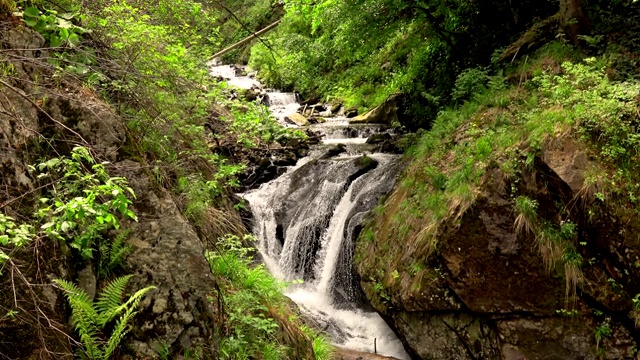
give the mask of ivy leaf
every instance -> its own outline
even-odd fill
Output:
[[[71,228],[71,224],[67,221],[63,221],[60,227],[60,229],[62,232],[66,232]]]
[[[62,29],[69,29],[73,27],[74,26],[70,21],[60,18],[58,20],[58,27]]]
[[[41,226],[42,231],[43,230],[45,230],[53,226],[54,226],[54,222],[48,222]]]

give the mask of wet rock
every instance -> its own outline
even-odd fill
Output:
[[[296,164],[297,162],[297,156],[292,152],[288,152],[286,153],[274,155],[272,162],[273,165],[280,166],[292,166]]]
[[[300,114],[296,113],[295,113],[288,115],[285,117],[285,121],[300,126],[309,126],[310,124],[309,120],[304,116]]]
[[[344,110],[344,116],[347,118],[353,118],[357,116],[358,116],[358,109],[356,108],[349,108]]]
[[[337,114],[342,106],[342,104],[340,103],[336,103],[332,105],[331,104],[330,110],[331,114]]]
[[[312,113],[315,113],[322,112],[326,111],[326,106],[323,104],[318,103],[320,104],[311,105]]]
[[[594,354],[598,353],[597,347],[602,349],[602,359],[631,359],[627,349],[633,347],[633,340],[626,329],[614,326],[607,325],[611,331],[610,335],[602,337],[600,344],[596,344],[594,337],[596,331],[595,322],[588,313],[584,316],[572,319],[552,318],[543,319],[527,318],[499,321],[498,326],[502,342],[501,351],[505,360],[512,360],[529,359],[533,360],[552,359],[563,359],[574,360],[594,358]]]
[[[257,100],[260,95],[260,90],[251,88],[253,89],[247,89],[244,94],[244,96],[245,100],[249,101],[253,101]]]
[[[378,144],[383,143],[389,141],[392,137],[390,134],[386,133],[380,133],[376,134],[370,135],[366,142],[368,144]]]
[[[336,347],[332,355],[332,359],[337,360],[392,360],[397,358],[373,354],[371,353],[362,352],[344,348]]]
[[[399,331],[405,335],[406,342],[411,346],[410,353],[414,354],[413,358],[439,360],[457,359],[461,360],[486,359],[501,359],[498,334],[492,329],[491,324],[478,317],[462,313],[444,314],[412,313],[400,313],[394,319]]]
[[[394,97],[391,97],[384,102],[368,112],[362,115],[357,116],[350,120],[350,123],[365,123],[369,124],[372,123],[385,124],[389,125],[393,123],[398,121],[397,109]]]
[[[313,96],[299,103],[303,106],[306,105],[311,106],[311,104],[315,104],[319,102],[320,100],[320,98],[316,96]]]
[[[340,143],[331,148],[324,153],[320,158],[321,159],[328,159],[336,156],[346,151],[346,145]]]

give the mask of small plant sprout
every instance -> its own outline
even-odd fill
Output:
[[[636,328],[640,327],[640,294],[636,294],[634,298],[632,300],[633,304],[633,308],[631,312],[630,313],[630,317],[634,320]]]
[[[517,214],[514,224],[514,227],[517,233],[535,233],[535,230],[538,219],[537,210],[538,206],[538,202],[526,196],[520,196],[515,199],[514,207]]]
[[[583,262],[583,257],[572,247],[568,247],[562,257],[564,266],[566,293],[567,298],[571,297],[575,297],[576,293],[576,289],[579,284],[584,280],[583,274],[581,269]]]

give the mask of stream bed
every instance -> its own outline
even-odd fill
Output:
[[[285,294],[297,304],[306,317],[329,336],[335,345],[350,349],[374,353],[374,345],[378,354],[404,359],[410,359],[400,341],[382,318],[370,307],[359,285],[359,279],[353,264],[354,248],[364,217],[393,186],[400,168],[398,155],[373,152],[373,147],[366,143],[367,137],[387,130],[379,125],[351,125],[346,117],[326,117],[326,122],[312,125],[308,128],[323,135],[321,143],[313,148],[309,156],[301,159],[283,175],[241,195],[249,202],[254,218],[254,233],[258,241],[257,246],[268,269],[276,277],[285,281],[302,280],[302,283],[289,286]],[[295,94],[262,89],[260,83],[250,76],[239,76],[233,66],[223,65],[211,67],[211,75],[227,79],[229,85],[247,89],[252,88],[261,91],[275,117],[285,126],[295,126],[285,122],[285,117],[300,108]],[[328,158],[322,155],[338,144],[344,144],[344,150],[340,155]]]

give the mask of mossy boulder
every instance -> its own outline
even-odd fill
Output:
[[[356,249],[357,266],[364,292],[378,310],[392,322],[416,359],[450,359],[452,354],[461,354],[459,359],[571,359],[596,358],[600,347],[606,346],[605,359],[626,359],[635,344],[633,337],[635,327],[629,319],[611,321],[607,311],[616,314],[628,312],[634,291],[629,291],[638,280],[631,268],[638,253],[638,245],[627,234],[638,234],[633,221],[623,226],[618,210],[597,210],[590,218],[583,213],[585,190],[578,185],[598,164],[590,160],[584,145],[571,138],[560,138],[547,142],[528,170],[507,174],[496,164],[489,165],[473,197],[467,202],[460,202],[450,215],[441,220],[433,237],[438,244],[426,245],[423,226],[430,216],[424,209],[421,220],[402,219],[407,229],[395,228],[390,220],[409,196],[401,187],[394,191],[385,205],[385,212],[363,231]],[[569,296],[564,268],[549,268],[543,259],[536,234],[516,230],[513,192],[526,194],[538,204],[538,213],[545,223],[571,221],[581,230],[575,240],[582,258],[591,259],[592,265],[585,262],[581,270],[586,281],[578,286],[576,298]],[[594,333],[605,326],[611,334],[600,339],[608,345],[596,344]]]

